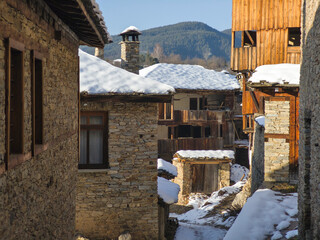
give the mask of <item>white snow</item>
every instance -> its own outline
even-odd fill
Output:
[[[176,214],[170,214],[170,216],[175,217],[180,221],[178,222],[183,222],[191,224],[212,224],[217,223],[219,219],[222,226],[224,221],[220,220],[221,216],[213,216],[205,218],[206,215],[212,211],[215,207],[221,203],[221,201],[231,194],[240,192],[241,188],[245,183],[245,181],[241,181],[231,186],[225,187],[217,191],[212,193],[210,197],[206,199],[199,197],[194,199],[194,196],[190,196],[191,200],[188,205],[191,205],[195,208],[183,214],[178,215]],[[195,201],[199,201],[198,203]]]
[[[267,189],[262,189],[256,191],[247,201],[234,223],[227,233],[224,239],[227,240],[236,240],[240,239],[255,240],[265,239],[268,236],[274,236],[273,239],[277,239],[277,227],[281,228],[286,222],[297,221],[287,214],[288,209],[297,209],[297,193],[289,194],[283,194]]]
[[[158,183],[158,195],[162,198],[165,203],[170,204],[176,203],[178,200],[178,195],[180,190],[180,186],[179,185],[168,180],[164,178],[160,177],[159,176],[157,181]]]
[[[231,167],[231,173],[230,180],[234,182],[237,182],[241,180],[239,179],[241,179],[243,175],[245,175],[243,179],[244,180],[246,180],[248,176],[249,172],[249,170],[245,167],[238,164],[233,164]]]
[[[135,93],[142,94],[167,94],[174,91],[173,87],[163,84],[151,79],[147,79],[143,77],[129,72],[120,68],[114,66],[103,60],[84,52],[81,50],[79,50],[80,62],[80,92],[86,91],[90,94],[106,94],[110,93],[131,94]]]
[[[299,85],[300,77],[300,65],[298,64],[276,64],[274,65],[263,65],[256,68],[255,71],[252,76],[249,80],[249,82],[256,83],[260,83],[261,81],[265,81],[269,83],[280,84]]]
[[[175,153],[181,157],[184,158],[206,158],[223,159],[227,158],[230,159],[234,159],[234,151],[232,150],[181,150]]]
[[[183,223],[179,223],[179,226],[176,232],[176,234],[174,240],[208,240],[212,239],[217,240],[222,240],[226,232],[226,230],[217,228],[214,228],[210,226],[196,225],[192,225]]]
[[[288,239],[292,238],[296,236],[298,236],[298,230],[293,230],[286,233],[286,238]]]
[[[241,146],[249,146],[249,140],[247,139],[242,139],[238,140],[236,140],[235,139],[234,144]]]
[[[197,65],[171,64],[159,63],[146,68],[140,70],[140,75],[150,78],[169,85],[177,89],[192,89],[215,90],[235,90],[241,88],[237,80],[233,75],[222,72],[218,72],[213,70],[205,69],[204,67]]]
[[[175,166],[172,164],[160,158],[157,161],[157,168],[158,170],[162,170],[167,172],[173,175],[173,176],[177,176],[177,170],[176,166]]]
[[[256,118],[255,119],[255,120],[259,125],[264,127],[265,125],[265,116],[260,116]]]
[[[135,31],[141,34],[140,30],[136,27],[134,26],[129,26],[129,27],[122,31],[121,34],[123,34],[131,31]]]
[[[272,235],[271,240],[277,240],[282,238],[283,237],[281,233],[279,231],[275,231],[277,232],[274,232],[273,237]]]

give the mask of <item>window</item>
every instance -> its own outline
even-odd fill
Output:
[[[223,137],[223,125],[222,124],[218,124],[218,137]]]
[[[40,54],[33,51],[31,52],[32,72],[32,90],[31,88],[32,96],[32,146],[33,156],[35,153],[35,144],[43,144],[43,69],[42,62]]]
[[[300,28],[289,28],[288,31],[288,46],[300,46],[300,42],[301,30]]]
[[[198,99],[196,98],[190,98],[190,110],[197,110],[198,108]]]
[[[92,169],[103,168],[108,168],[107,153],[107,114],[100,112],[82,112],[80,119],[80,157],[79,168],[88,168]]]
[[[199,99],[200,107],[199,105],[200,109],[201,110],[205,110],[206,109],[208,104],[207,103],[207,98],[201,98]]]
[[[243,34],[244,34],[243,39],[243,47],[255,47],[256,45],[256,31],[244,31]]]
[[[23,44],[14,41],[10,39],[8,41],[7,53],[6,66],[7,73],[6,84],[6,127],[7,141],[6,145],[7,151],[7,163],[8,165],[9,154],[20,154],[24,153],[24,127],[24,116],[23,112],[24,108],[24,78],[23,74],[24,70],[23,66],[24,60],[24,48]]]
[[[205,137],[207,138],[211,136],[211,130],[210,126],[206,126],[208,127],[205,127]]]

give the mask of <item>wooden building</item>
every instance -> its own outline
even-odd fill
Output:
[[[79,156],[78,140],[79,100],[79,71],[78,48],[80,44],[102,47],[111,40],[101,19],[98,6],[93,1],[83,0],[71,0],[67,1],[55,0],[0,0],[0,190],[0,239],[73,239],[75,232],[75,194],[77,167]]]
[[[233,149],[235,135],[235,124],[234,111],[236,103],[236,96],[239,89],[239,85],[235,77],[225,72],[217,72],[213,70],[209,70],[199,66],[191,65],[167,64],[157,64],[139,71],[139,74],[172,86],[176,89],[176,93],[172,96],[171,103],[159,104],[158,125],[158,149],[159,157],[170,161],[175,153],[179,150],[199,150],[222,149]]]
[[[161,212],[158,208],[157,179],[157,128],[158,104],[170,101],[171,97],[170,92],[175,90],[171,87],[152,80],[146,82],[145,78],[109,64],[105,61],[80,51],[80,67],[81,71],[80,78],[81,101],[80,110],[80,157],[77,187],[76,216],[76,230],[92,239],[116,239],[122,233],[127,231],[131,234],[133,239],[156,239],[164,234],[163,228],[159,231],[158,221],[158,217]]]
[[[238,76],[242,83],[243,97],[242,103],[243,123],[243,129],[251,138],[254,131],[254,118],[258,115],[266,115],[266,106],[271,102],[283,103],[288,102],[289,106],[288,120],[289,128],[285,133],[273,132],[271,133],[266,130],[265,140],[270,143],[275,139],[281,139],[288,143],[289,147],[288,151],[290,162],[289,166],[281,166],[287,169],[289,167],[292,175],[292,179],[296,179],[297,174],[298,154],[298,149],[297,145],[299,137],[298,118],[299,92],[299,83],[295,84],[291,84],[287,82],[275,82],[262,78],[258,81],[254,83],[248,81],[252,74],[259,66],[279,64],[300,64],[300,58],[301,0],[262,0],[233,0],[232,27],[231,70],[241,73]],[[238,47],[235,39],[235,35],[241,33],[241,42]],[[277,179],[277,181],[284,181],[288,180],[287,174]],[[279,124],[278,119],[271,119],[265,121],[271,121],[274,125]],[[281,77],[281,72],[279,71],[275,78]],[[271,181],[276,181],[274,179],[267,177]],[[281,109],[280,105],[276,105]]]

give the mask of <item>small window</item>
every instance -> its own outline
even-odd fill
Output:
[[[171,119],[171,103],[165,103],[166,118],[167,119]]]
[[[256,45],[256,31],[244,31],[243,34],[244,35],[243,38],[243,47],[255,47]]]
[[[206,126],[208,127],[205,127],[205,137],[207,138],[211,136],[211,130],[210,126]]]
[[[201,126],[193,126],[192,129],[192,137],[195,138],[201,138]]]
[[[218,124],[218,137],[223,137],[223,125],[222,124]]]
[[[197,110],[198,108],[198,99],[196,98],[190,98],[190,110]]]
[[[288,46],[300,46],[301,30],[300,28],[289,28],[288,31]]]
[[[8,51],[10,51],[10,57],[11,55],[10,64],[10,84],[8,88],[9,90],[10,110],[9,114],[10,124],[9,134],[10,138],[10,154],[23,154],[23,120],[24,122],[23,108],[24,104],[23,93],[24,86],[23,81],[23,52],[12,48]]]
[[[205,110],[206,109],[208,104],[207,103],[207,98],[200,98],[199,100],[200,106],[200,110]]]
[[[181,125],[179,126],[178,127],[178,137],[192,137],[191,133],[192,129],[191,130],[192,126],[190,125]]]
[[[80,157],[79,168],[88,168],[92,169],[99,168],[108,168],[107,153],[107,117],[105,113],[94,113],[82,112],[80,119]]]

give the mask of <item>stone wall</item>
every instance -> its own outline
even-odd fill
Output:
[[[189,194],[192,193],[193,173],[193,164],[191,164],[187,162],[182,162],[177,159],[173,159],[172,164],[177,167],[177,177],[175,177],[173,181],[179,185],[180,187],[180,191],[178,197],[178,204],[187,204],[188,202]],[[219,163],[218,172],[218,189],[225,187],[230,185],[230,164],[228,163]],[[202,176],[197,176],[200,177]]]
[[[78,49],[79,41],[66,25],[59,20],[42,1],[8,0],[0,2],[0,154],[0,239],[72,239],[74,235],[75,209],[75,194],[78,153]],[[5,95],[5,55],[8,50],[6,44],[8,38],[24,44],[24,101],[23,110],[24,152],[18,156],[10,155],[9,162],[9,170],[5,169],[4,163],[5,149]],[[32,135],[31,116],[31,68],[30,63],[32,49],[42,54],[43,74],[43,116],[44,144],[40,145],[35,156],[31,158],[31,141]],[[59,42],[54,39],[54,30],[58,28],[63,32],[62,38]],[[18,164],[13,164],[13,157],[20,159]]]
[[[300,84],[300,99],[299,120],[300,128],[299,151],[299,185],[298,189],[299,223],[299,239],[306,240],[319,239],[320,233],[320,149],[319,145],[320,127],[319,117],[320,113],[320,96],[319,66],[320,46],[319,42],[320,36],[320,2],[317,0],[302,0],[302,58]]]
[[[264,145],[265,161],[264,165],[265,181],[282,181],[289,182],[289,143],[286,139],[272,138],[268,138]],[[289,134],[290,108],[290,101],[265,101],[265,134]]]
[[[158,239],[158,231],[157,160],[157,103],[126,103],[116,102],[94,103],[81,103],[81,111],[107,111],[109,118],[108,155],[110,168],[102,170],[79,170],[78,176],[77,193],[76,220],[76,230],[90,238],[108,238],[115,239],[124,231],[128,230],[134,239]]]
[[[140,42],[138,41],[122,41],[120,42],[121,46],[121,59],[123,60],[121,64],[122,64],[122,68],[123,68],[128,71],[137,74],[139,74],[139,48]]]

